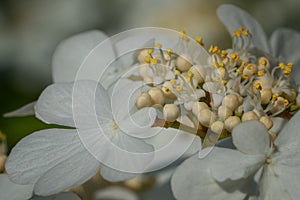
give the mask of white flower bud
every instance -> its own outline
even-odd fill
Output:
[[[267,129],[270,129],[273,125],[273,121],[267,116],[263,116],[260,118],[260,122],[261,122],[265,125]]]
[[[244,113],[242,117],[242,122],[243,122],[250,120],[258,120],[259,119],[257,115],[256,116],[255,112],[251,111],[247,111],[249,112]]]
[[[208,109],[202,109],[197,116],[199,122],[204,126],[209,127],[212,123],[216,121],[216,114],[210,110]]]
[[[156,87],[152,87],[148,92],[148,93],[151,97],[153,104],[155,104],[164,105],[165,101],[165,99],[164,94],[162,90]]]
[[[148,107],[152,106],[152,102],[151,97],[148,93],[141,93],[137,98],[136,102],[135,104],[138,109],[145,108],[143,107]]]
[[[218,109],[218,117],[222,119],[223,120],[224,120],[231,116],[232,114],[232,110],[231,110],[227,107],[223,105],[221,105]]]
[[[243,103],[244,99],[241,95],[237,93],[233,93],[233,95],[235,95],[237,97],[239,105],[241,105]]]
[[[221,121],[215,121],[217,122],[213,122],[210,128],[214,133],[221,134],[223,132],[224,128],[224,123]]]
[[[260,90],[261,100],[261,104],[262,104],[264,105],[269,103],[272,97],[272,91],[271,89],[263,88],[264,89]]]
[[[180,113],[180,111],[177,105],[173,104],[166,104],[163,109],[163,112],[164,118],[166,121],[173,122],[177,119]]]
[[[222,103],[222,105],[227,107],[232,111],[236,109],[239,105],[239,101],[237,96],[234,94],[231,94],[227,95],[223,98]]]
[[[179,56],[176,61],[176,65],[177,69],[178,69],[183,72],[185,72],[189,70],[191,68],[192,64],[192,59],[190,55],[188,54],[183,54]]]
[[[5,170],[5,164],[7,157],[6,155],[0,155],[0,173],[3,173]]]
[[[227,131],[232,132],[232,129],[241,122],[240,118],[236,116],[231,116],[224,121],[225,127]]]
[[[142,50],[138,53],[138,54],[137,58],[140,64],[141,63],[145,63],[145,57],[149,55],[148,50],[149,49],[144,49]]]
[[[206,103],[202,102],[194,102],[192,106],[192,111],[195,116],[197,116],[199,114],[202,109],[208,109],[208,105]]]

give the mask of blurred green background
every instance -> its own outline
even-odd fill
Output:
[[[55,48],[60,41],[74,34],[93,29],[99,29],[110,35],[135,27],[156,26],[169,28],[177,30],[184,29],[191,36],[202,36],[207,47],[211,44],[219,44],[223,49],[230,46],[230,38],[224,27],[219,21],[215,13],[217,7],[224,3],[233,3],[247,10],[262,24],[268,34],[278,27],[288,27],[300,31],[299,9],[300,1],[296,0],[239,0],[218,0],[212,1],[204,0],[102,0],[3,0],[0,3],[0,116],[0,130],[6,134],[9,148],[13,147],[16,142],[31,132],[53,126],[44,124],[33,117],[9,118],[3,118],[1,114],[15,109],[25,104],[37,99],[42,90],[51,83],[51,59]]]

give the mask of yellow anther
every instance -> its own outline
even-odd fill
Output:
[[[237,73],[242,74],[243,72],[244,71],[240,68],[236,70]]]
[[[176,75],[180,75],[182,73],[178,70],[175,70],[174,73]]]
[[[250,30],[246,29],[243,31],[243,35],[247,37],[249,36],[249,31]]]
[[[183,36],[187,33],[183,30],[180,30],[179,32],[180,36]]]
[[[212,51],[212,52],[217,54],[220,53],[220,49],[216,46],[215,45]]]
[[[278,99],[279,95],[278,93],[274,93],[272,97],[272,101],[276,101]]]
[[[285,76],[289,76],[291,72],[291,70],[284,70],[283,73]]]
[[[253,65],[249,64],[249,66],[248,64],[246,68],[249,70],[252,70],[253,69]]]
[[[258,63],[264,66],[268,65],[267,64],[267,60],[263,58],[261,60],[260,58],[260,63]]]
[[[176,80],[175,79],[171,79],[173,80],[170,80],[171,85],[175,85],[176,84]]]
[[[215,77],[213,80],[216,82],[219,82],[220,78],[219,77]]]
[[[214,47],[215,46],[211,45],[208,51],[211,53],[212,52],[213,52]]]
[[[154,50],[151,48],[149,49],[148,50],[148,54],[152,54]]]
[[[151,58],[149,57],[151,56],[145,56],[144,60],[146,63],[150,63]]]
[[[212,66],[217,67],[218,65],[218,61],[217,63],[216,61],[212,63]]]
[[[224,66],[225,68],[225,66],[224,62],[219,62],[218,65],[223,68]]]
[[[170,55],[174,52],[169,48],[167,48],[166,51],[167,54]]]
[[[257,89],[261,89],[261,84],[257,82],[252,85]]]
[[[226,58],[227,54],[228,53],[224,50],[221,51],[221,56],[222,58]]]
[[[232,53],[228,56],[232,59],[238,60],[239,58],[239,54],[235,53]]]
[[[292,67],[294,66],[294,63],[293,62],[289,62],[287,65],[287,66]]]
[[[226,80],[222,80],[222,84],[225,85],[226,85],[227,81]]]
[[[155,47],[159,49],[163,48],[161,47],[163,46],[159,43],[155,44]]]
[[[185,81],[188,83],[190,83],[190,81],[191,77],[187,76],[184,76]]]
[[[204,46],[204,45],[202,37],[199,36],[195,38],[195,41],[202,46]]]
[[[184,30],[180,30],[179,33],[180,37],[184,40],[189,41],[188,35],[187,37],[185,30],[184,32]]]
[[[157,59],[151,59],[151,64],[155,65],[159,62],[158,61]]]
[[[246,67],[248,63],[246,61],[242,61],[241,65],[242,67]]]
[[[162,90],[166,93],[170,93],[171,91],[169,87],[165,86],[161,88],[163,89]]]
[[[241,37],[241,31],[237,30],[234,30],[233,33],[233,35],[237,37]]]
[[[240,31],[244,31],[245,30],[243,26],[240,26],[239,29]]]
[[[282,61],[280,64],[279,62],[279,67],[282,69],[286,68],[285,67],[285,65]]]
[[[177,91],[182,91],[183,89],[184,88],[180,85],[176,86],[176,88]]]
[[[260,70],[257,72],[258,76],[263,76],[265,74],[265,70]]]
[[[194,75],[190,70],[188,73],[188,77],[192,78]]]
[[[290,102],[286,99],[284,99],[284,102],[283,102],[286,107],[289,103]]]
[[[245,79],[248,79],[249,77],[249,75],[245,74],[244,74],[241,76]]]

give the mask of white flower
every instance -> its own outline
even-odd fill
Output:
[[[223,5],[218,8],[217,13],[220,19],[226,27],[231,34],[233,30],[238,29],[242,26],[248,29],[252,35],[250,47],[254,47],[266,53],[268,57],[272,56],[276,60],[282,62],[292,62],[298,67],[294,67],[292,75],[295,81],[299,84],[300,76],[300,67],[299,69],[300,61],[299,53],[300,49],[300,33],[296,31],[290,29],[284,28],[280,28],[274,31],[268,41],[266,34],[260,24],[249,14],[245,11],[233,5],[226,4],[228,5]]]
[[[42,93],[35,107],[37,117],[47,123],[56,124],[65,126],[76,127],[76,129],[49,129],[36,132],[22,139],[12,150],[6,163],[6,169],[11,180],[19,184],[34,184],[34,193],[40,195],[49,195],[57,193],[75,185],[83,183],[95,174],[98,170],[100,166],[99,160],[102,162],[101,173],[106,179],[114,181],[127,179],[135,175],[134,172],[141,173],[153,158],[152,147],[141,140],[125,134],[122,129],[131,131],[134,135],[138,132],[147,132],[153,123],[156,115],[152,108],[143,109],[135,113],[128,120],[128,114],[123,99],[117,98],[112,106],[118,110],[118,119],[113,118],[108,95],[104,88],[96,82],[90,81],[79,81],[74,83],[57,83],[50,86]],[[130,95],[130,81],[127,86]],[[127,94],[123,92],[122,95]]]
[[[298,125],[300,118],[300,112],[297,112],[283,128],[274,142],[270,140],[266,127],[257,121],[249,121],[241,124],[234,128],[232,135],[233,145],[229,148],[215,147],[206,158],[200,159],[196,155],[184,162],[177,170],[173,176],[172,183],[173,191],[177,199],[197,199],[201,198],[206,199],[210,198],[217,199],[243,199],[248,197],[254,199],[296,199],[300,196],[298,183],[299,179],[300,150],[299,145],[300,139],[298,129]]]

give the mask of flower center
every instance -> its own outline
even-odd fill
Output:
[[[140,75],[151,88],[148,93],[140,96],[137,100],[138,109],[145,107],[152,106],[157,108],[157,104],[163,107],[167,106],[174,109],[164,109],[164,116],[165,120],[172,119],[171,122],[181,115],[185,114],[193,122],[195,126],[205,131],[209,129],[218,134],[222,134],[225,137],[229,135],[234,127],[242,122],[250,120],[257,120],[263,123],[269,131],[273,126],[272,118],[276,116],[289,118],[290,111],[298,110],[299,106],[296,100],[297,94],[297,90],[292,87],[292,80],[290,76],[293,67],[293,63],[273,63],[266,57],[252,53],[250,46],[252,38],[252,34],[246,29],[242,27],[234,31],[232,48],[223,50],[213,44],[208,51],[210,55],[206,65],[201,65],[194,63],[191,55],[187,53],[178,55],[172,50],[168,48],[164,51],[161,44],[157,44],[155,48],[142,50],[138,56],[141,66]],[[188,52],[188,46],[191,41],[184,31],[180,31],[178,44],[175,46],[181,48],[180,52]],[[196,42],[203,46],[202,38],[196,38]],[[152,73],[144,73],[145,62],[147,69],[152,71]],[[153,82],[156,77],[160,77],[160,82]],[[157,68],[162,64],[165,68]],[[175,114],[170,117],[171,112]],[[155,93],[151,92],[155,88]],[[169,105],[174,103],[174,107]]]
[[[265,165],[266,163],[267,165],[271,164],[272,160],[271,157],[268,156],[265,161]]]

